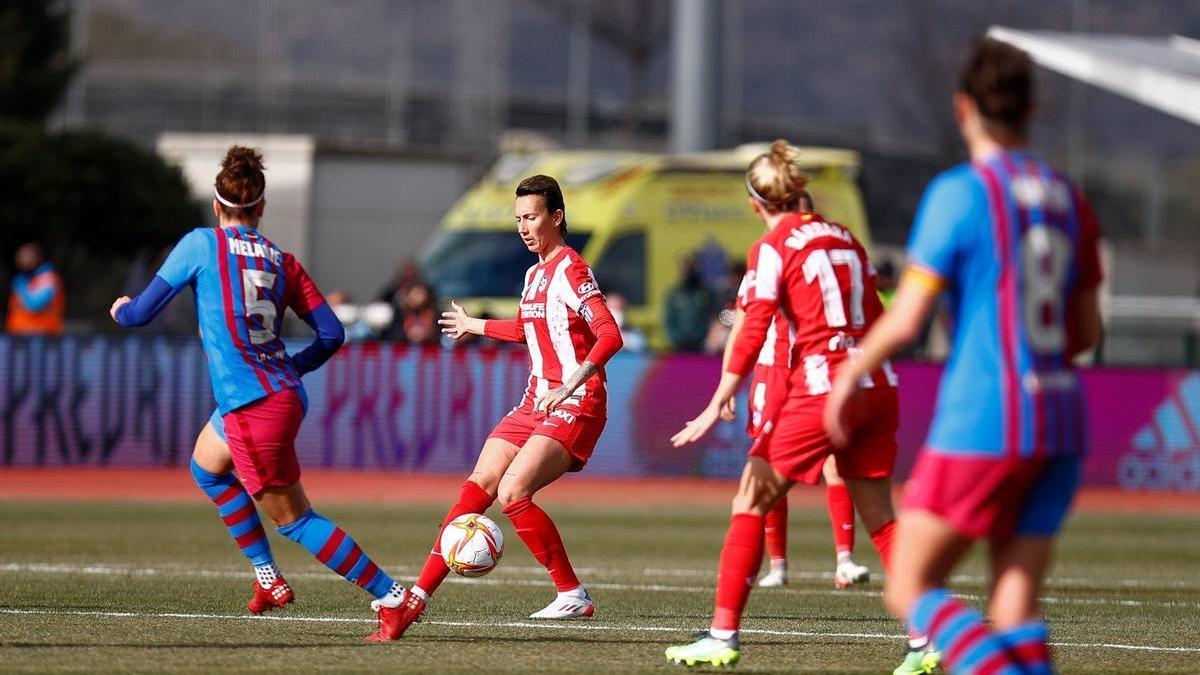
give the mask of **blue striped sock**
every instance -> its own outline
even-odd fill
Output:
[[[193,457],[191,464],[191,474],[195,482],[214,503],[222,520],[239,547],[254,566],[273,565],[273,558],[269,543],[252,499],[240,482],[231,473],[220,475],[209,472],[199,466]]]
[[[979,612],[955,598],[945,589],[935,589],[924,594],[911,609],[909,615],[910,626],[914,630],[929,637],[941,650],[944,663],[951,672],[978,673],[991,673],[1007,675],[1022,675],[1023,671],[1020,665],[1014,661],[1003,643],[988,628]]]
[[[1043,621],[1032,621],[998,634],[998,638],[1004,643],[1010,652],[1018,659],[1028,675],[1053,675],[1048,644],[1049,640],[1049,629]]]
[[[324,565],[379,599],[388,595],[393,589],[394,581],[370,559],[347,533],[331,521],[311,509],[295,522],[277,529],[281,534],[305,547]]]

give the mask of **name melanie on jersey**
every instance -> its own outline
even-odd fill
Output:
[[[256,242],[252,242],[232,237],[229,241],[229,246],[232,253],[245,257],[249,257],[262,258],[268,260],[276,265],[280,265],[282,261],[282,253],[277,249],[260,244]]]

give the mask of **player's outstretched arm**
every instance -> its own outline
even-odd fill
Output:
[[[308,312],[298,316],[313,329],[317,338],[305,348],[292,356],[292,361],[299,374],[303,375],[318,369],[335,354],[345,341],[345,333],[344,328],[327,302],[322,303]]]
[[[465,311],[456,301],[451,300],[453,310],[443,312],[438,322],[442,333],[456,340],[468,334],[478,335],[505,342],[525,342],[524,325],[516,319],[502,320],[485,320],[469,316]]]
[[[910,268],[902,279],[890,309],[884,313],[864,337],[859,353],[839,369],[831,391],[828,396],[824,413],[824,427],[835,445],[846,445],[851,431],[846,421],[846,410],[861,378],[879,368],[883,361],[904,346],[916,339],[939,294],[941,282],[931,273],[920,268]]]
[[[179,289],[174,288],[159,276],[155,276],[143,292],[131,299],[127,296],[122,296],[115,301],[110,309],[110,315],[116,323],[124,327],[137,327],[145,325],[155,318],[166,306],[177,293]]]

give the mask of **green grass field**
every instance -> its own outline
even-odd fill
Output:
[[[536,624],[524,618],[553,597],[547,578],[501,518],[509,538],[503,566],[480,581],[450,580],[439,593],[425,619],[394,645],[365,645],[360,639],[375,628],[366,595],[317,564],[297,545],[271,534],[278,562],[298,593],[295,607],[266,619],[253,619],[244,611],[251,581],[249,570],[208,505],[31,502],[0,501],[0,669],[6,672],[54,671],[193,672],[335,671],[380,672],[682,672],[662,658],[663,647],[706,625],[711,609],[716,562],[727,516],[714,508],[644,509],[552,507],[575,563],[597,601],[597,617],[587,622]],[[1196,519],[1175,515],[1111,515],[1077,514],[1064,536],[1046,601],[1061,672],[1199,672],[1200,666],[1200,539]],[[788,588],[755,590],[748,607],[739,672],[890,672],[902,654],[902,631],[881,609],[878,581],[839,593],[832,588],[830,536],[824,510],[793,509],[790,546],[794,579]],[[340,505],[326,508],[387,569],[409,584],[429,547],[441,509],[426,507]],[[975,597],[983,591],[981,560],[972,558],[956,588]],[[877,571],[880,566],[860,528],[858,557]]]

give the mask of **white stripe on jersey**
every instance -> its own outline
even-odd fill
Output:
[[[566,277],[565,269],[571,263],[568,257],[564,256],[562,261],[556,266],[551,276],[546,302],[546,320],[552,348],[560,365],[563,383],[568,381],[581,366],[576,355],[575,346],[570,333],[570,318],[568,311],[571,301],[572,289]],[[578,405],[580,393],[587,388],[583,386],[567,400]]]
[[[543,359],[534,323],[530,322],[524,323],[524,330],[531,360],[531,375],[539,379],[544,379],[543,366]]]
[[[767,366],[775,366],[775,357],[777,333],[777,323],[775,319],[772,319],[767,332],[765,341],[758,355],[757,364]]]

